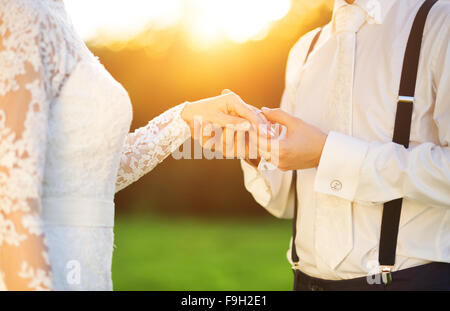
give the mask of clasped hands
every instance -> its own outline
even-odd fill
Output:
[[[260,110],[247,104],[236,94],[228,90],[223,90],[222,95],[194,102],[187,103],[181,115],[190,126],[192,135],[205,149],[228,158],[237,158],[244,159],[255,167],[263,159],[283,171],[310,168],[318,166],[327,135],[317,128],[290,114],[280,109],[272,109],[264,108]]]

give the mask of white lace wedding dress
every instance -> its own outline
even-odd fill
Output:
[[[183,104],[164,113],[133,133],[128,133],[132,117],[132,110],[127,92],[108,73],[75,33],[66,15],[62,0],[0,0],[0,259],[11,263],[7,271],[0,271],[0,289],[6,289],[7,279],[25,282],[30,289],[85,290],[112,290],[111,261],[113,249],[114,193],[140,178],[181,145],[190,135],[190,129],[180,116]],[[52,272],[45,269],[48,261]],[[45,251],[44,243],[48,249],[48,257]]]

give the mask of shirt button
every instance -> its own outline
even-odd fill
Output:
[[[342,184],[339,180],[335,179],[336,180],[333,180],[330,184],[331,189],[334,191],[340,191],[342,188]]]

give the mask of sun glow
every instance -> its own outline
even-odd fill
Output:
[[[161,28],[169,27],[176,23],[180,19],[182,11],[182,3],[178,0],[92,0],[88,1],[74,0],[65,0],[66,9],[77,30],[84,39],[88,40],[100,35],[106,37],[105,39],[126,39],[136,34],[141,31],[146,27],[150,26]]]
[[[65,0],[67,10],[76,28],[83,38],[87,40],[101,36],[104,40],[125,40],[149,27],[160,29],[168,28],[180,24],[187,29],[194,42],[205,45],[212,44],[225,38],[239,43],[264,38],[273,22],[283,18],[289,11],[291,7],[291,0],[141,0],[93,0],[89,1],[73,0]]]

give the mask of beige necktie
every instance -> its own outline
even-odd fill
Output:
[[[352,135],[352,96],[356,42],[356,33],[366,20],[366,14],[361,8],[355,5],[344,5],[335,12],[333,25],[337,41],[337,49],[332,67],[330,71],[331,83],[328,99],[327,121],[330,125],[330,129],[347,135]],[[352,225],[352,206],[350,201],[335,196],[317,193],[317,200],[315,234],[315,248],[317,253],[325,263],[334,270],[351,250],[353,246]]]

